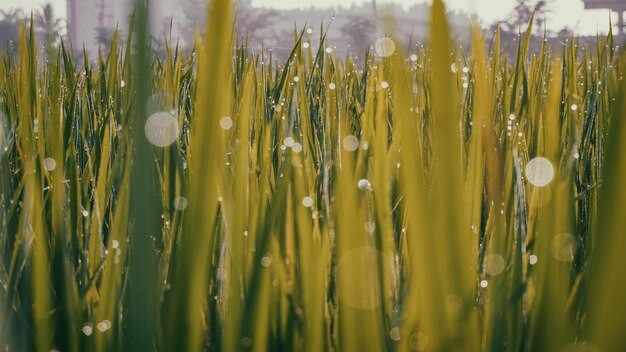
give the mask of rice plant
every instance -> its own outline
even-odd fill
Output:
[[[0,58],[0,346],[7,351],[157,350],[162,351],[614,351],[626,349],[626,281],[621,272],[626,265],[626,216],[626,162],[626,58],[610,33],[593,47],[581,47],[575,38],[554,48],[545,41],[539,53],[530,52],[532,24],[521,38],[513,61],[502,52],[499,31],[486,34],[474,25],[470,52],[453,45],[442,0],[433,0],[429,43],[402,48],[391,33],[378,39],[361,66],[350,56],[338,57],[322,29],[317,49],[309,45],[311,33],[295,30],[293,49],[285,63],[250,49],[248,43],[233,36],[231,4],[226,0],[213,0],[206,29],[189,55],[170,41],[161,56],[151,49],[146,31],[145,8],[139,7],[124,46],[115,33],[108,52],[77,62],[72,43],[63,43],[53,60],[41,61],[32,30],[23,24],[16,50],[6,50]]]

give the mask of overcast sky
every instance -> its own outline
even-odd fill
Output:
[[[549,30],[557,30],[567,26],[574,28],[580,34],[594,34],[598,31],[602,33],[607,32],[609,20],[609,10],[602,10],[584,11],[582,0],[553,0],[552,11],[548,17],[547,25]],[[463,10],[469,13],[477,13],[486,24],[502,19],[511,12],[515,0],[447,0],[445,2],[449,8]],[[318,7],[345,5],[349,6],[350,0],[252,0],[254,5],[279,8],[294,8],[301,7],[306,8],[314,5]],[[22,7],[28,12],[33,9],[38,9],[45,0],[0,0],[0,9],[5,10],[15,7]],[[66,0],[49,0],[55,7],[57,16],[65,17],[66,5]],[[397,0],[394,2],[409,6],[415,3],[420,3],[424,0]],[[370,0],[351,0],[356,3],[364,3]],[[381,5],[390,0],[377,0]],[[616,23],[616,15],[613,22]]]

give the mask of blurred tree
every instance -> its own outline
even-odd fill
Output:
[[[38,39],[45,44],[45,55],[48,60],[52,60],[56,57],[58,44],[62,34],[64,21],[60,18],[55,17],[54,8],[49,2],[41,6],[41,9],[34,14],[34,22]]]
[[[97,33],[95,39],[96,42],[98,46],[102,51],[103,53],[107,53],[110,49],[111,40],[112,40],[115,30],[111,28],[103,27],[101,27],[97,29]]]
[[[568,26],[566,26],[562,28],[556,33],[556,37],[559,38],[563,39],[567,39],[573,36],[574,32],[574,29]]]
[[[17,28],[19,21],[24,20],[24,12],[20,9],[11,9],[7,11],[0,11],[0,46],[3,50],[5,48],[8,42],[15,42],[17,38]]]
[[[355,53],[360,54],[366,51],[372,43],[372,40],[375,29],[375,24],[371,18],[359,16],[349,16],[345,24],[338,29],[346,39]]]
[[[184,0],[182,7],[183,18],[181,22],[179,22],[177,26],[184,42],[183,45],[189,47],[193,45],[195,37],[196,29],[201,35],[204,31],[205,17],[207,10],[208,2],[205,0]]]
[[[542,30],[545,23],[545,17],[551,10],[549,4],[554,0],[539,0],[535,5],[534,10],[536,14],[536,24],[538,29]]]
[[[288,22],[281,12],[274,9],[244,7],[240,7],[237,12],[236,30],[239,35],[249,36],[250,42],[262,43],[272,43],[276,37],[283,37],[290,38],[289,33],[292,33],[292,29],[284,31],[286,35],[282,33],[281,29],[274,24]]]
[[[512,12],[509,16],[508,20],[503,21],[503,29],[510,31],[518,31],[519,29],[528,25],[534,12],[535,14],[535,27],[538,31],[542,31],[545,20],[545,15],[550,12],[550,5],[553,0],[539,0],[532,2],[529,0],[516,0],[516,4]]]

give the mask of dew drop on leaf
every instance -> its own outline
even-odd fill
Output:
[[[55,159],[48,157],[49,158],[45,158],[43,162],[44,168],[48,171],[53,171],[56,167],[57,164],[56,163]]]
[[[219,122],[221,128],[225,130],[230,130],[228,129],[232,128],[233,123],[232,119],[228,116],[225,116],[221,118]]]
[[[145,135],[149,142],[155,146],[160,147],[166,147],[173,143],[179,137],[179,132],[178,121],[170,114],[166,112],[157,112],[149,117],[145,125]]]
[[[525,175],[528,182],[537,187],[542,187],[546,186],[551,182],[554,177],[554,168],[552,164],[548,159],[542,157],[538,157],[531,160],[526,166],[525,171]]]
[[[353,152],[357,150],[359,145],[359,141],[358,138],[353,135],[348,135],[344,137],[343,142],[343,147],[346,151],[351,152]]]
[[[396,47],[395,43],[391,38],[387,37],[384,37],[377,39],[374,46],[376,54],[380,57],[388,57],[392,55],[395,51]]]

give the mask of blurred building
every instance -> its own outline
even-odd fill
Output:
[[[125,36],[128,32],[134,1],[130,0],[67,0],[67,17],[73,44],[75,49],[80,50],[84,46],[86,50],[92,57],[101,46],[107,46],[116,27],[118,27],[121,34]],[[162,39],[171,34],[173,39],[181,36],[180,29],[189,12],[197,12],[200,16],[205,16],[204,9],[208,0],[149,0],[151,34],[154,38]],[[250,0],[242,0],[241,3],[250,6]],[[172,25],[172,20],[176,21],[178,25]]]
[[[618,24],[617,22],[618,30],[619,35],[626,35],[626,28],[625,21],[626,21],[624,17],[626,13],[626,0],[583,0],[585,5],[585,9],[609,9],[616,12],[618,15]]]
[[[422,42],[428,32],[430,11],[427,3],[416,4],[406,8],[401,5],[373,1],[345,7],[338,5],[334,7],[312,7],[305,9],[282,10],[260,7],[252,7],[252,0],[233,0],[237,9],[237,18],[236,29],[240,37],[248,37],[255,48],[272,48],[275,58],[289,55],[293,46],[294,31],[305,25],[312,31],[307,33],[307,39],[312,46],[319,42],[319,30],[326,27],[332,22],[326,44],[334,46],[338,53],[343,56],[349,52],[363,54],[387,28],[384,24],[389,18],[393,18],[393,29],[398,39],[405,45]],[[114,29],[118,26],[123,41],[128,32],[134,0],[67,0],[67,18],[75,50],[82,50],[83,45],[91,58],[95,59],[99,47],[108,47]],[[201,31],[205,28],[208,0],[149,0],[152,36],[160,42],[171,35],[172,41],[187,49],[193,46],[196,28]],[[469,33],[470,17],[460,12],[450,12],[448,16],[455,38],[463,42]]]
[[[121,0],[67,0],[67,18],[74,48],[79,50],[84,46],[87,52],[91,54],[96,53],[99,46],[103,45],[106,37],[110,37],[110,34],[118,24],[121,31],[126,32],[128,29],[131,10],[128,5],[128,2]]]

